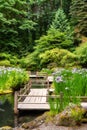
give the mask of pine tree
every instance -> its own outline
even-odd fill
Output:
[[[72,0],[72,3],[70,9],[71,21],[72,19],[73,23],[76,27],[77,28],[78,28],[80,33],[86,36],[87,36],[87,0]]]
[[[68,20],[66,19],[66,15],[65,15],[63,10],[62,9],[58,9],[58,10],[55,15],[55,17],[52,23],[51,28],[53,28],[57,29],[62,32],[64,32],[67,28],[68,24]]]
[[[69,22],[67,18],[66,17],[65,13],[64,13],[63,9],[60,8],[60,10],[59,8],[55,15],[55,17],[52,23],[51,28],[54,28],[60,31],[60,32],[64,32],[68,40],[71,40],[73,43],[73,28],[71,27]]]

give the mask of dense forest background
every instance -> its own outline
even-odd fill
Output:
[[[19,66],[25,68],[29,70],[36,70],[44,68],[65,67],[86,67],[87,61],[87,0],[34,0],[0,0],[0,65],[9,66],[15,66],[13,65]]]

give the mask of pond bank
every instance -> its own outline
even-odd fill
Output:
[[[79,106],[76,105],[72,107],[67,107],[65,110],[60,113],[54,116],[49,114],[51,113],[47,112],[46,112],[32,121],[25,123],[24,123],[20,126],[20,130],[87,130],[87,110],[82,108],[83,107]],[[78,114],[72,115],[72,111],[73,109],[75,113],[76,112]],[[16,129],[19,130],[19,128]]]
[[[60,126],[54,123],[54,121],[50,120],[52,121],[47,121],[47,117],[48,115],[46,111],[45,113],[40,116],[39,116],[33,120],[29,122],[25,123],[24,123],[18,127],[13,128],[9,126],[1,127],[0,130],[87,130],[87,121],[86,123],[82,123],[78,125],[70,126]]]

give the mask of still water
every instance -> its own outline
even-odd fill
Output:
[[[22,111],[18,114],[20,115],[14,115],[13,109],[14,105],[12,104],[14,104],[14,100],[12,99],[14,99],[12,94],[8,94],[0,96],[0,127],[7,126],[16,127],[21,125],[22,123],[27,122],[28,122],[34,119],[38,116],[42,114],[43,114],[44,111]]]

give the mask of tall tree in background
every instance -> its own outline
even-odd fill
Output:
[[[32,52],[35,45],[35,40],[40,38],[41,35],[46,34],[46,32],[49,28],[54,18],[55,14],[57,10],[60,6],[66,8],[68,7],[64,7],[64,1],[67,1],[65,0],[0,0],[0,26],[1,24],[0,31],[0,49],[3,51],[7,51],[13,53],[13,52],[19,54],[25,54],[29,52]],[[69,6],[67,3],[68,6],[69,8]]]
[[[30,19],[31,19],[37,22],[37,24],[36,31],[31,32],[33,36],[33,39],[39,39],[39,38],[42,34],[46,34],[46,32],[48,29],[52,21],[57,10],[60,5],[60,0],[36,0],[38,1],[34,0],[30,0],[30,3],[29,0],[28,1],[30,6],[29,9],[30,15],[29,13]]]
[[[73,0],[62,0],[62,7],[67,17],[69,18],[69,14],[71,2]]]
[[[85,35],[86,37],[87,35],[87,0],[72,0],[72,2],[70,10],[71,19],[73,22],[73,23],[76,27],[76,28],[80,33],[81,34]]]
[[[29,51],[29,48],[30,44],[28,40],[28,32],[27,34],[28,29],[31,30],[35,29],[34,28],[35,23],[31,20],[28,20],[27,15],[27,7],[26,0],[0,0],[0,47],[1,51],[7,51],[12,53],[12,52],[20,54],[24,53],[24,51]]]

